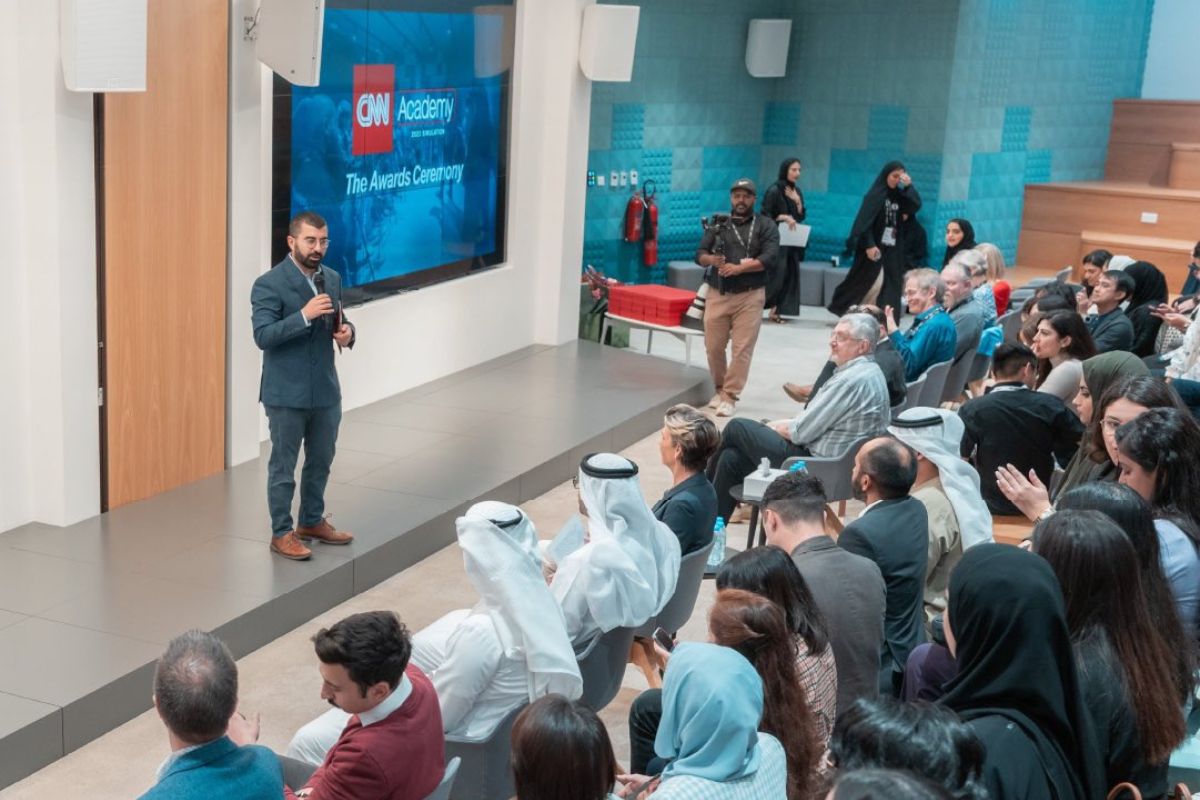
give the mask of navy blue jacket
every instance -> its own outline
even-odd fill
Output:
[[[651,508],[654,517],[666,524],[679,539],[682,556],[700,550],[712,540],[717,511],[717,496],[714,488],[702,470],[666,491],[660,500]]]
[[[255,281],[251,292],[252,320],[255,343],[264,353],[259,399],[264,405],[294,408],[321,408],[337,405],[342,397],[334,361],[333,327],[321,319],[306,325],[301,310],[313,296],[313,289],[292,258],[288,256]],[[341,309],[341,280],[337,272],[322,265],[326,291],[337,307]]]
[[[238,746],[227,737],[222,737],[185,753],[176,759],[157,783],[141,796],[140,800],[211,800],[215,798],[237,798],[241,800],[280,800],[284,794],[282,771],[278,757],[268,748],[257,745]]]

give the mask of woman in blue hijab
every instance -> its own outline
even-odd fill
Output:
[[[787,767],[783,748],[773,736],[757,731],[763,709],[762,681],[749,661],[732,649],[712,644],[683,643],[672,654],[663,680],[663,714],[655,743],[656,755],[669,761],[662,774],[661,782],[652,795],[655,800],[756,800],[786,797]],[[636,785],[639,776],[624,776]]]

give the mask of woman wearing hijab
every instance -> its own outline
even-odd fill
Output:
[[[763,708],[763,682],[749,661],[733,649],[712,644],[683,643],[673,651],[665,673],[663,691],[663,714],[654,745],[658,756],[668,761],[652,797],[656,800],[781,800],[787,796],[787,764],[783,748],[775,738],[758,730]],[[645,782],[645,776],[627,775],[618,777],[625,786],[622,796],[634,797],[633,789]]]
[[[905,267],[902,214],[915,216],[921,205],[921,199],[901,162],[892,160],[884,166],[864,196],[846,242],[846,249],[854,254],[854,260],[848,275],[835,291],[828,310],[841,318],[852,304],[873,304],[892,308],[897,322],[902,311],[901,300]]]
[[[968,220],[960,218],[952,218],[947,224],[945,234],[946,248],[942,264],[944,268],[958,252],[974,249],[977,245],[975,238],[975,233],[972,225]]]
[[[574,700],[582,694],[582,680],[561,613],[544,580],[535,528],[519,507],[492,501],[477,503],[455,522],[467,576],[480,597],[474,608],[452,611],[413,636],[412,662],[428,676],[437,691],[445,733],[484,741],[511,710],[553,692]],[[337,707],[298,731],[287,754],[297,759],[320,764],[351,716]]]
[[[636,463],[610,452],[588,455],[581,462],[577,480],[580,499],[587,516],[589,540],[558,563],[549,589],[562,608],[571,642],[580,650],[595,635],[621,627],[639,627],[659,612],[675,592],[681,557],[680,541],[668,526],[654,517],[642,496]]]
[[[804,259],[805,247],[780,247],[780,258],[775,269],[769,274],[764,307],[769,311],[769,320],[780,324],[787,321],[782,316],[798,316],[800,312],[799,305],[799,263]],[[767,188],[762,201],[761,213],[773,219],[781,227],[785,225],[792,229],[805,220],[806,210],[798,182],[802,169],[800,159],[788,158],[783,161],[779,168],[777,181]]]
[[[1042,557],[1008,545],[986,544],[967,551],[951,578],[945,625],[947,642],[958,663],[958,673],[947,685],[941,703],[955,712],[972,728],[985,747],[982,778],[993,800],[1020,798],[1040,800],[1094,800],[1105,796],[1105,773],[1081,693],[1068,630],[1063,595],[1053,570]]]
[[[1134,328],[1134,341],[1129,351],[1142,358],[1153,355],[1162,319],[1152,313],[1159,306],[1167,303],[1169,295],[1166,279],[1162,272],[1153,264],[1143,261],[1138,261],[1125,268],[1124,272],[1134,278],[1135,288],[1126,308],[1126,314]]]

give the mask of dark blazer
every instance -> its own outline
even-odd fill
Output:
[[[257,745],[238,746],[226,736],[185,753],[176,759],[157,783],[141,796],[140,800],[208,800],[219,797],[238,798],[246,800],[278,800],[284,796],[282,771],[278,757],[268,748]]]
[[[1097,353],[1101,353],[1113,351],[1128,351],[1133,347],[1134,334],[1133,325],[1123,311],[1118,307],[1106,315],[1088,318],[1086,323],[1094,341]]]
[[[883,639],[886,588],[878,566],[870,560],[841,549],[827,536],[819,536],[801,543],[791,554],[827,624],[837,672],[837,707],[839,715],[858,699],[878,697],[880,655]]]
[[[255,281],[251,292],[252,320],[255,342],[264,354],[259,399],[264,405],[297,408],[322,408],[338,404],[342,398],[334,360],[333,328],[329,317],[306,324],[300,309],[314,296],[312,287],[289,255]],[[327,290],[337,309],[341,309],[341,280],[337,272],[326,266],[321,266]]]
[[[717,496],[713,486],[702,470],[667,491],[651,509],[655,518],[665,523],[679,539],[682,556],[700,550],[712,540],[714,526],[717,515]]]
[[[844,528],[838,540],[838,545],[848,551],[871,559],[879,568],[887,588],[884,637],[885,643],[880,662],[880,679],[885,688],[893,678],[893,671],[902,675],[909,653],[924,640],[923,617],[923,593],[928,557],[928,516],[924,505],[915,498],[905,497],[880,502]]]

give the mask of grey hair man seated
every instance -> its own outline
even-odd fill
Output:
[[[142,795],[142,800],[196,800],[214,797],[236,797],[251,800],[276,800],[284,795],[282,771],[278,758],[269,748],[247,743],[257,737],[257,723],[251,723],[236,711],[238,696],[238,669],[228,649],[216,636],[193,629],[172,640],[158,662],[155,673],[153,703],[167,730],[171,753],[158,771],[155,785]]]
[[[743,418],[733,418],[724,430],[720,447],[709,463],[707,473],[718,495],[718,515],[728,519],[736,503],[728,491],[742,482],[765,457],[776,468],[787,458],[808,456],[835,457],[842,455],[858,440],[883,433],[890,419],[889,395],[885,377],[872,356],[881,331],[878,322],[867,314],[857,313],[842,316],[830,337],[830,358],[836,365],[833,375],[808,405],[794,419],[763,423]]]

